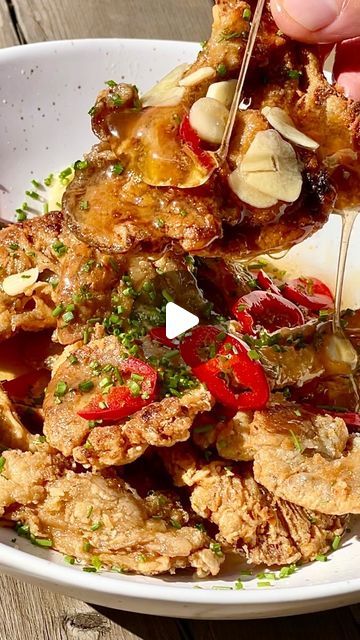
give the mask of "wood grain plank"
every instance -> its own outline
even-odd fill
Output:
[[[175,620],[141,616],[100,608],[94,608],[86,603],[62,596],[37,587],[23,583],[11,577],[0,576],[0,589],[1,593],[0,604],[0,640],[138,640],[182,640]]]
[[[302,640],[306,638],[316,638],[316,640],[359,640],[359,628],[352,614],[350,607],[320,613],[293,617],[235,622],[211,622],[207,623],[192,621],[190,626],[195,640],[220,640],[224,638],[237,638],[241,637],[271,640]]]
[[[17,18],[27,42],[69,38],[104,37],[132,37],[189,40],[200,41],[208,36],[211,20],[211,2],[207,0],[150,0],[116,0],[64,0],[57,2],[46,0],[13,0]]]
[[[19,40],[14,27],[11,19],[8,5],[6,0],[0,0],[0,48],[7,47],[19,44]]]

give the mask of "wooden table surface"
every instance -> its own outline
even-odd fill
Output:
[[[185,621],[138,615],[96,607],[31,586],[5,576],[0,576],[0,640],[134,640],[138,638],[145,640],[212,640],[247,637],[257,640],[294,640],[312,637],[318,640],[355,640],[360,638],[360,606],[350,607],[323,613],[291,618],[257,621],[227,622],[207,622]],[[211,19],[210,0],[0,0],[0,47],[56,39],[95,37],[134,37],[176,39],[200,41],[207,37]]]

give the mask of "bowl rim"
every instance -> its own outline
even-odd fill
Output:
[[[110,577],[108,572],[86,573],[81,570],[81,566],[76,567],[63,565],[14,547],[0,541],[0,569],[10,573],[41,579],[46,583],[81,589],[88,591],[149,601],[177,602],[183,604],[216,605],[237,605],[286,604],[333,599],[360,593],[360,577],[321,584],[290,587],[279,587],[273,590],[250,589],[218,591],[217,590],[180,587],[171,582],[163,584],[159,575],[159,583],[135,581],[130,574],[114,578]],[[67,40],[61,39],[13,46],[0,49],[0,64],[8,62],[13,58],[23,61],[34,52],[45,51],[55,46],[65,50],[74,47],[94,47],[123,42],[126,46],[157,46],[162,47],[178,45],[192,52],[198,47],[198,43],[184,41],[136,38],[79,38]]]

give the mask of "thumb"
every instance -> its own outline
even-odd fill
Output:
[[[360,35],[360,0],[271,0],[271,7],[273,16],[281,31],[295,39],[310,43],[327,43],[340,41]]]

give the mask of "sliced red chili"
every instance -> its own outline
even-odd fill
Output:
[[[302,313],[295,304],[284,298],[280,295],[267,291],[254,291],[240,298],[234,306],[232,312],[235,317],[240,324],[242,332],[252,335],[256,332],[256,327],[262,327],[268,331],[273,332],[285,327],[291,327],[303,325],[305,321]]]
[[[11,398],[20,399],[24,399],[30,394],[35,395],[33,394],[39,395],[47,385],[51,377],[50,371],[46,369],[40,369],[22,375],[12,380],[4,381],[1,383],[4,389]]]
[[[281,295],[281,293],[279,287],[274,283],[272,279],[265,271],[261,269],[258,273],[257,276],[257,281],[259,286],[264,290],[268,290],[276,294]]]
[[[324,309],[334,309],[334,298],[330,289],[321,281],[316,278],[308,278],[302,277],[300,278],[294,279],[285,284],[282,290],[282,295],[289,300],[310,310],[317,311]]]
[[[107,394],[96,393],[88,405],[82,411],[78,412],[79,417],[89,420],[100,420],[107,422],[121,419],[131,415],[153,401],[155,394],[155,390],[157,379],[157,373],[151,366],[144,362],[135,358],[128,358],[117,367],[123,377],[127,378],[127,382],[118,386],[112,387]],[[136,387],[136,394],[133,388]]]
[[[182,357],[186,364],[192,368],[205,362],[215,356],[226,336],[226,334],[214,326],[208,325],[200,325],[193,329],[191,333],[184,338],[180,345],[180,352]]]
[[[258,409],[265,406],[270,396],[269,385],[263,368],[260,363],[250,358],[248,346],[233,336],[224,334],[214,327],[202,326],[196,328],[189,337],[185,338],[181,346],[181,353],[186,363],[191,366],[195,376],[204,383],[217,401],[234,410],[247,409]],[[215,349],[215,354],[209,358],[209,347],[211,343],[211,350]]]
[[[166,337],[166,328],[164,327],[155,327],[150,330],[150,335],[151,339],[159,342],[165,346],[172,348],[177,348],[179,347],[179,343],[174,339],[172,340]]]
[[[201,140],[195,130],[191,127],[188,114],[183,119],[180,125],[179,132],[181,138],[184,144],[192,151],[199,161],[206,169],[211,170],[214,166],[214,161],[211,155],[207,152],[201,147]]]

